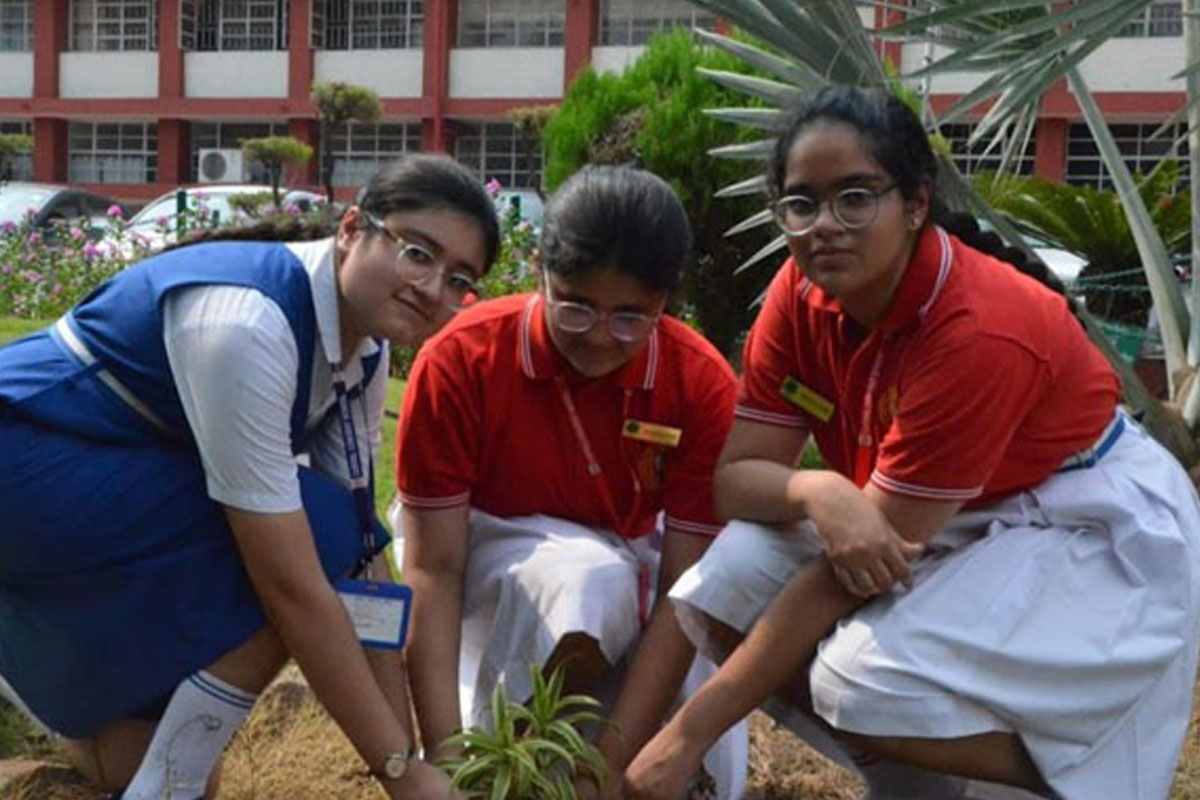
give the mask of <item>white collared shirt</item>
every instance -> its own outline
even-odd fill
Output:
[[[221,284],[182,288],[168,295],[164,302],[164,340],[174,380],[203,462],[209,497],[225,505],[256,512],[283,513],[302,509],[296,463],[291,447],[290,417],[296,394],[298,352],[294,336],[280,307],[256,289]],[[317,325],[306,430],[311,431],[309,452],[313,468],[346,482],[349,476],[337,413],[328,413],[335,400],[330,365],[341,353],[333,238],[319,241],[287,243],[288,249],[304,264],[310,280]],[[386,391],[387,352],[385,346],[380,366],[366,390],[365,403],[351,402],[361,451],[375,456],[381,444],[381,421]],[[347,385],[352,387],[362,381],[361,358],[379,349],[371,339],[365,339],[345,366]]]

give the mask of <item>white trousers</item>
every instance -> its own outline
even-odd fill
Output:
[[[1189,720],[1200,630],[1200,505],[1190,482],[1175,460],[1131,422],[1111,450],[1093,467],[1056,473],[1036,488],[981,510],[959,514],[914,565],[914,586],[884,594],[841,622],[821,644],[809,674],[815,712],[835,728],[867,735],[953,738],[993,731],[1018,733],[1047,783],[1065,800],[1166,799]],[[687,631],[705,652],[704,614],[745,632],[799,567],[819,554],[821,546],[811,522],[783,530],[735,521],[670,591]]]
[[[640,634],[639,610],[652,608],[653,595],[641,597],[642,574],[657,575],[659,554],[649,536],[630,542],[610,532],[543,515],[509,518],[496,517],[475,509],[471,511],[467,562],[464,580],[462,640],[459,677],[464,724],[488,725],[490,698],[497,683],[503,682],[510,698],[523,701],[532,694],[530,665],[544,665],[563,636],[580,632],[595,639],[607,661],[617,666],[606,701],[614,701],[625,662]],[[740,798],[745,788],[748,753],[748,727],[745,720],[725,734],[704,757],[705,770],[715,779],[719,799]],[[683,689],[684,698],[697,689],[716,669],[710,660],[698,654],[691,665]],[[397,505],[389,512],[396,535],[398,564],[402,562],[403,537]]]

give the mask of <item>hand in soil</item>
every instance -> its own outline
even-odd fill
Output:
[[[391,800],[463,800],[462,796],[452,788],[451,781],[446,772],[424,761],[412,761],[404,778],[394,781],[381,781]]]
[[[686,794],[693,777],[700,768],[703,750],[692,747],[668,725],[664,728],[644,746],[625,771],[623,797],[627,800],[676,800]]]

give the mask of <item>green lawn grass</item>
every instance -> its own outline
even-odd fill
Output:
[[[52,321],[46,320],[28,319],[0,316],[0,343],[16,338],[37,330],[47,325]]]

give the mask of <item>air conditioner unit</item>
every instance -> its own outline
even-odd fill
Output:
[[[236,183],[244,180],[244,162],[242,152],[238,149],[200,149],[198,153],[198,181],[202,183]]]

